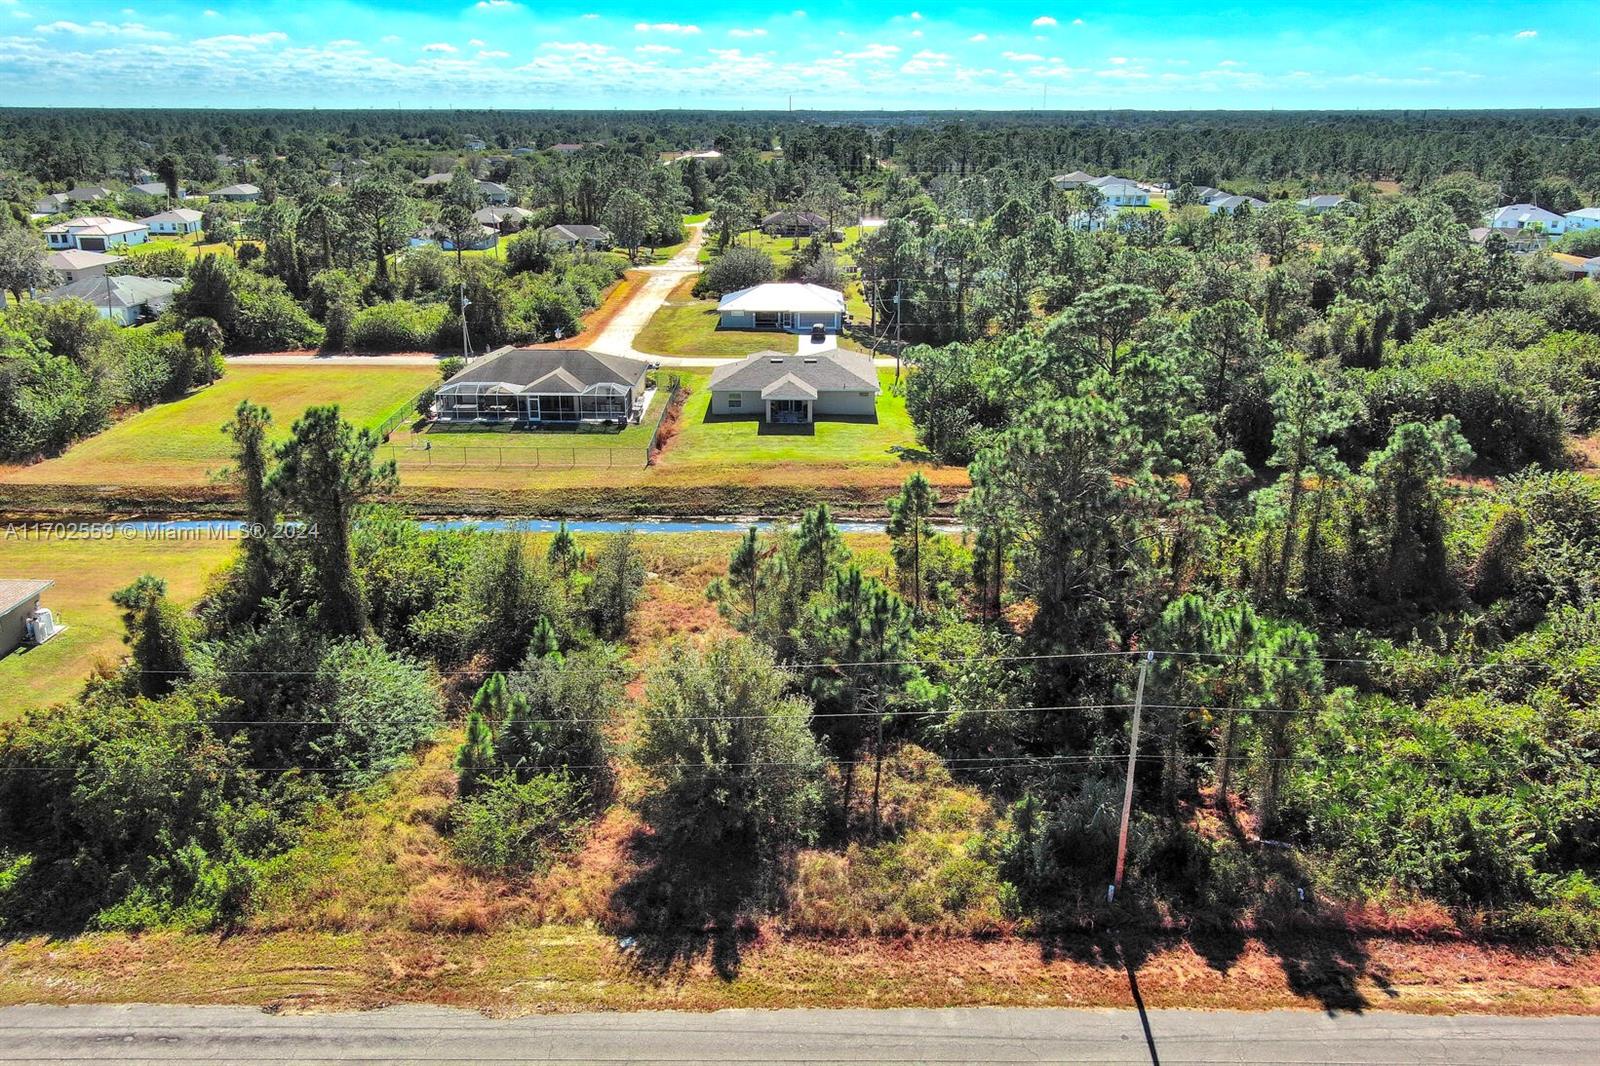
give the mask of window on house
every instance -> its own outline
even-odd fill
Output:
[[[730,394],[727,399],[727,407],[730,409],[738,409],[742,408],[742,395],[736,394]]]

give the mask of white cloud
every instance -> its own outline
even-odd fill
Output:
[[[1080,18],[1073,19],[1071,24],[1075,26],[1082,26],[1086,24],[1084,19]]]
[[[1013,51],[1006,51],[1002,53],[1005,58],[1014,62],[1040,62],[1044,61],[1044,56],[1033,53],[1020,53]]]
[[[1114,65],[1125,65],[1128,61],[1127,57],[1118,56],[1109,57],[1109,62]]]
[[[901,50],[898,46],[890,44],[872,43],[858,51],[850,53],[835,52],[846,59],[859,60],[886,60],[895,58]]]
[[[357,40],[348,38],[340,38],[328,42],[326,46],[331,49],[335,49],[358,48],[362,47],[361,42]]]
[[[429,53],[450,54],[456,53],[459,50],[454,46],[444,42],[434,42],[423,46],[422,51]]]
[[[508,58],[511,53],[501,50],[480,50],[477,54],[477,58],[484,59],[499,59]]]
[[[638,32],[655,32],[659,33],[692,35],[701,33],[700,27],[692,24],[681,24],[673,22],[649,23],[641,22],[635,24],[634,29]]]
[[[919,30],[913,30],[910,34],[911,37],[916,38],[921,38],[923,35],[923,31]]]
[[[797,18],[803,18],[807,17],[807,12],[802,9],[797,9],[792,12],[792,17]]]
[[[471,46],[480,48],[485,47],[485,43],[482,39],[473,38],[467,42]]]
[[[478,0],[474,7],[479,10],[506,10],[519,6],[511,0]]]
[[[742,38],[763,37],[767,35],[767,30],[763,28],[744,29],[742,28],[733,28],[728,31],[729,36],[737,38]]]
[[[280,44],[288,40],[287,35],[276,31],[246,35],[230,34],[197,39],[190,43],[196,48],[223,51],[253,50]]]
[[[1538,37],[1538,31],[1529,29],[1521,31],[1515,34],[1515,39],[1530,39]]]
[[[98,20],[85,24],[63,19],[52,23],[36,26],[36,32],[50,34],[61,33],[76,36],[112,36],[135,40],[170,40],[175,36],[169,32],[152,29],[140,23],[129,23],[115,24]]]
[[[1057,26],[1058,22],[1054,17],[1048,16],[1039,16],[1032,21],[1031,25],[1040,28]]]
[[[921,15],[920,11],[912,11],[908,17],[913,21],[921,21],[923,16]]]
[[[1231,59],[1225,59],[1217,63],[1218,68],[1232,68],[1241,67],[1245,65],[1242,61]]]
[[[648,55],[658,55],[681,54],[682,50],[672,46],[657,44],[635,46],[634,51],[639,54]]]
[[[567,42],[552,41],[541,44],[542,49],[574,55],[598,57],[611,53],[611,48],[605,44],[590,42]]]
[[[219,13],[212,9],[207,9],[203,11],[203,17],[212,18],[219,17]]]
[[[975,43],[988,41],[988,34],[980,32],[969,37],[968,40]]]

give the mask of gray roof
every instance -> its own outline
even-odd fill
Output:
[[[604,383],[641,387],[649,365],[642,360],[579,349],[536,349],[504,347],[474,361],[446,382],[444,387],[467,383],[504,383],[524,388],[539,382],[538,392],[551,394],[580,393],[593,386]]]
[[[817,212],[801,210],[780,210],[765,216],[762,220],[762,225],[789,224],[804,223],[813,227],[821,227],[827,224],[826,218]]]
[[[524,221],[534,216],[533,212],[519,207],[511,206],[491,206],[480,209],[474,213],[474,219],[486,225],[493,225],[509,218],[515,218]]]
[[[590,225],[574,224],[558,224],[547,227],[545,233],[554,233],[572,240],[603,240],[608,239],[609,235],[603,228]]]
[[[238,183],[213,190],[209,195],[214,197],[219,196],[242,195],[259,195],[261,191],[258,186],[248,183]]]
[[[27,602],[31,598],[42,593],[53,585],[53,581],[47,580],[0,578],[0,613],[7,613]]]
[[[158,308],[165,306],[179,287],[177,281],[128,275],[116,277],[97,277],[84,279],[62,286],[43,295],[40,299],[50,302],[72,298],[82,299],[98,307],[128,308],[150,304]]]
[[[814,391],[880,391],[877,375],[870,357],[861,353],[836,350],[814,354],[770,351],[757,352],[738,362],[717,367],[711,374],[710,387],[716,391],[763,391],[787,378],[786,385],[797,383]]]
[[[1215,210],[1230,213],[1236,211],[1239,207],[1248,205],[1253,211],[1268,206],[1265,202],[1253,197],[1238,195],[1220,195],[1209,200],[1208,206]]]
[[[1334,194],[1320,194],[1305,198],[1297,202],[1301,206],[1309,208],[1330,208],[1335,207],[1345,202],[1346,197]]]

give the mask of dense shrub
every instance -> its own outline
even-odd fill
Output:
[[[456,857],[470,869],[487,873],[527,874],[542,871],[556,855],[574,845],[586,825],[582,790],[562,774],[539,774],[523,780],[508,776],[487,779],[471,798],[458,802],[451,814],[451,848]]]
[[[760,249],[736,245],[723,252],[702,272],[693,289],[696,296],[717,296],[770,281],[775,277],[776,270],[772,257]]]
[[[419,304],[403,300],[378,304],[362,309],[354,315],[349,327],[348,347],[364,351],[405,351],[432,350],[448,313],[444,304]]]

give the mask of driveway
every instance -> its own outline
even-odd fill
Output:
[[[688,242],[666,263],[640,268],[639,272],[647,275],[645,282],[636,289],[626,305],[618,311],[598,334],[587,342],[587,349],[603,353],[659,361],[671,365],[696,365],[639,352],[634,346],[635,339],[666,300],[671,291],[685,278],[701,271],[698,257],[705,235],[705,222],[693,224]]]

